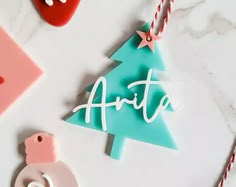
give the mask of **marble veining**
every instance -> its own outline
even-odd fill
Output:
[[[235,49],[236,37],[236,14],[235,10],[236,2],[232,0],[225,1],[207,0],[176,0],[167,30],[159,45],[166,63],[171,67],[174,77],[182,81],[182,97],[185,107],[182,111],[175,114],[167,114],[166,121],[179,147],[179,151],[174,153],[161,148],[129,141],[129,147],[123,160],[119,164],[108,159],[105,154],[101,153],[101,148],[106,140],[106,136],[66,124],[61,118],[73,109],[67,106],[68,101],[73,101],[88,83],[95,81],[110,61],[107,54],[113,53],[124,40],[143,25],[137,21],[151,21],[157,1],[149,0],[99,0],[83,0],[70,23],[63,28],[55,28],[44,22],[33,5],[32,0],[0,0],[0,24],[36,62],[45,72],[44,77],[16,102],[4,116],[0,116],[0,148],[4,144],[4,149],[0,157],[0,186],[11,186],[16,171],[21,158],[22,151],[18,154],[17,147],[24,139],[37,130],[54,133],[60,141],[64,158],[68,164],[74,166],[84,185],[89,187],[102,186],[114,186],[114,180],[117,186],[144,187],[149,180],[150,187],[158,185],[168,187],[211,187],[216,183],[227,159],[236,134],[236,85],[234,81],[236,77]],[[236,182],[236,166],[229,177],[226,187],[233,187]],[[71,143],[75,143],[79,150],[71,149]],[[106,180],[102,176],[109,176]]]

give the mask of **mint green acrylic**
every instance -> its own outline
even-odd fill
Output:
[[[159,70],[166,70],[158,48],[156,44],[154,53],[147,47],[137,49],[137,47],[141,41],[141,38],[135,33],[119,50],[112,55],[111,59],[121,62],[121,64],[104,76],[107,82],[107,97],[106,101],[109,102],[115,101],[117,96],[124,98],[133,99],[134,93],[138,93],[138,102],[140,103],[143,97],[144,86],[140,86],[129,90],[127,87],[130,83],[141,80],[147,80],[148,69]],[[114,140],[110,156],[115,159],[120,159],[121,157],[123,148],[125,144],[125,139],[128,138],[165,147],[173,149],[177,148],[161,115],[159,115],[151,124],[144,121],[142,110],[135,110],[132,105],[124,104],[120,111],[116,111],[115,107],[109,107],[106,109],[107,133],[114,135]],[[85,123],[85,109],[81,110],[77,112],[67,119],[67,122],[80,126],[97,130],[102,131],[101,116],[101,111],[98,107],[91,110],[90,123]],[[165,94],[164,90],[159,86],[150,86],[148,106],[148,115],[151,116],[159,104],[161,99]],[[100,103],[102,94],[100,86],[96,93],[98,96],[92,103]],[[152,81],[158,80],[156,72],[152,74]],[[148,31],[149,24],[145,24],[142,29],[142,31]],[[171,105],[167,109],[171,111]],[[91,90],[90,86],[89,90]]]

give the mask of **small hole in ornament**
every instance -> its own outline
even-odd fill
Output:
[[[42,137],[40,136],[37,137],[38,142],[42,142]]]
[[[0,76],[0,85],[4,83],[5,82],[4,78]]]
[[[152,37],[148,36],[147,35],[146,39],[149,43],[150,42],[152,41]]]

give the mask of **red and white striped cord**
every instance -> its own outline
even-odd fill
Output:
[[[154,30],[156,26],[156,22],[158,19],[161,11],[165,4],[165,0],[161,0],[161,1],[157,7],[157,10],[154,16],[154,18],[151,24],[150,31],[149,29],[148,36],[150,37],[155,34]],[[172,6],[174,2],[174,0],[169,0],[169,4],[168,6],[167,13],[163,20],[163,23],[160,30],[157,35],[157,36],[161,36],[165,30],[166,29],[166,25],[168,24],[170,16],[172,12]]]
[[[174,1],[175,0],[170,0],[168,7],[167,13],[166,17],[164,17],[163,25],[162,26],[159,33],[158,34],[160,37],[162,35],[165,30],[170,18],[171,12],[172,14],[172,9]]]
[[[227,179],[228,175],[232,168],[235,161],[236,152],[236,148],[235,146],[234,151],[230,157],[230,159],[228,163],[226,169],[225,167],[225,172],[224,172],[220,181],[218,185],[218,187],[223,187],[225,182]]]
[[[157,7],[157,10],[154,16],[154,18],[151,24],[150,31],[149,29],[148,35],[150,36],[154,34],[155,34],[154,31],[155,25],[156,27],[156,22],[158,19],[161,11],[164,5],[165,1],[166,0],[161,0],[161,1]]]

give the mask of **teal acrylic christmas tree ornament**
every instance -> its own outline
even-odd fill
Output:
[[[125,144],[125,140],[128,138],[173,149],[177,148],[162,117],[161,112],[166,109],[172,112],[172,108],[168,96],[162,88],[162,82],[158,80],[158,78],[156,70],[166,70],[158,48],[156,44],[154,52],[150,50],[147,46],[139,49],[137,48],[141,41],[141,39],[138,34],[134,34],[119,50],[112,55],[111,59],[122,63],[103,77],[99,78],[96,83],[89,87],[90,96],[87,104],[81,105],[73,109],[74,113],[71,117],[67,119],[67,122],[80,126],[93,129],[114,135],[114,139],[110,156],[115,159],[120,159],[121,157],[123,148]],[[146,33],[149,29],[149,24],[145,24],[141,30]]]

